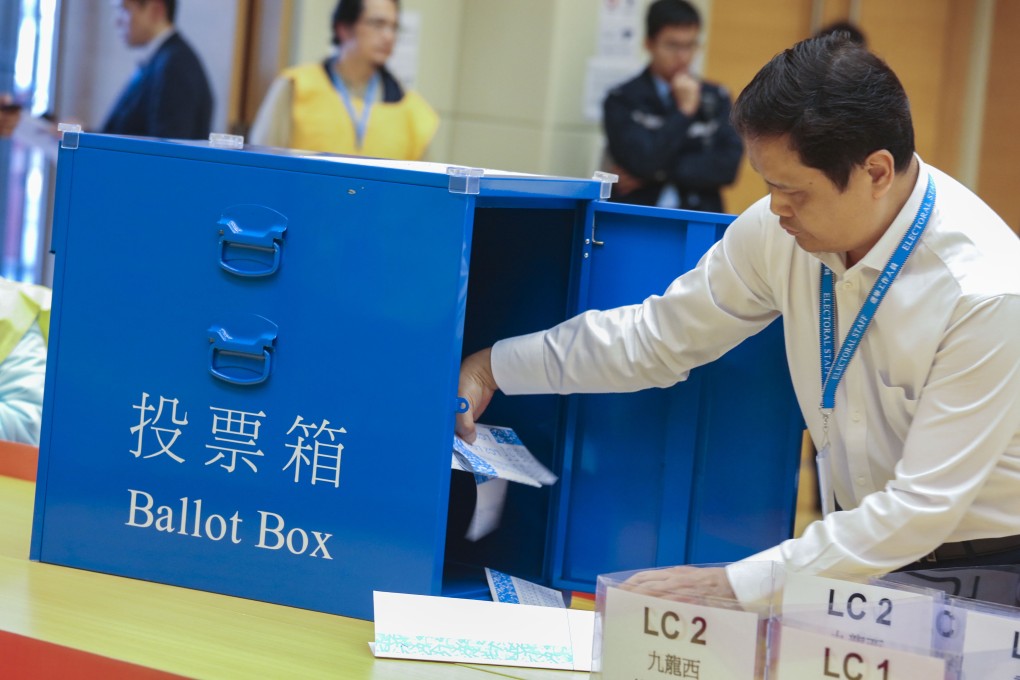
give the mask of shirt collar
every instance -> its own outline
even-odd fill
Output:
[[[911,225],[924,198],[930,173],[929,168],[915,152],[914,156],[918,162],[919,172],[913,189],[905,204],[875,245],[863,256],[856,266],[865,267],[881,271],[884,267]],[[841,274],[847,270],[844,253],[819,252],[814,255],[834,272]]]
[[[146,66],[159,49],[175,32],[174,26],[170,26],[155,36],[147,43],[137,49],[136,55],[139,66]]]
[[[667,106],[673,102],[672,95],[672,88],[668,82],[652,72],[651,76],[659,99]]]
[[[915,185],[907,200],[889,227],[875,245],[860,260],[861,265],[877,270],[882,270],[912,224],[924,199],[928,183],[930,170],[915,152],[919,170]]]

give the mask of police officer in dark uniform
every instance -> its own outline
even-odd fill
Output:
[[[646,18],[646,47],[650,56],[649,65],[640,75],[610,91],[603,104],[603,124],[607,138],[610,169],[621,177],[613,192],[612,201],[717,212],[724,211],[720,189],[735,180],[743,151],[742,142],[728,120],[732,101],[724,88],[697,78],[689,70],[699,47],[701,23],[697,10],[685,0],[658,0],[650,5]]]

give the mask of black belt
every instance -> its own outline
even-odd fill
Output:
[[[931,553],[917,561],[930,563],[970,558],[1006,552],[1014,550],[1020,550],[1020,535],[982,539],[942,544]]]

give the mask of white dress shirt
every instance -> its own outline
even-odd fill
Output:
[[[953,178],[923,164],[911,196],[883,237],[864,258],[847,270],[842,254],[808,254],[780,226],[765,197],[739,216],[697,266],[674,281],[665,293],[632,306],[583,314],[552,329],[499,342],[493,347],[492,366],[497,385],[506,393],[626,392],[683,381],[694,367],[713,360],[782,314],[787,358],[798,400],[815,446],[822,444],[819,314],[820,260],[834,271],[838,347],[879,274],[915,216],[931,174],[936,184],[936,206],[925,233],[881,304],[837,390],[829,431],[832,486],[841,510],[811,524],[801,536],[747,559],[779,561],[792,570],[836,576],[881,575],[922,557],[944,542],[1020,534],[1020,240],[990,208]],[[729,578],[741,601],[767,596],[763,585],[731,568]]]

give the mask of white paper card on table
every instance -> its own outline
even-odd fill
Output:
[[[604,679],[629,678],[648,679],[664,677],[723,678],[730,680],[754,680],[759,636],[759,616],[755,613],[668,600],[611,586],[606,589],[605,604],[602,626],[600,670]]]
[[[566,604],[562,593],[555,589],[547,587],[495,570],[486,567],[485,571],[490,590],[494,601],[512,604],[518,604],[561,608],[565,608]]]
[[[928,651],[932,648],[931,625],[935,611],[935,596],[923,593],[793,572],[787,572],[781,608],[784,621],[795,622],[822,632],[833,633],[838,632],[849,639],[872,644],[891,644],[902,648]]]
[[[822,678],[877,678],[881,680],[913,680],[945,677],[945,661],[941,658],[912,653],[899,649],[871,645],[817,632],[807,631],[798,627],[783,625],[780,632],[779,655],[776,675],[783,680],[818,680]]]
[[[382,592],[377,590],[374,594],[375,639],[372,653],[377,657],[410,659],[585,671],[590,671],[595,612],[452,598]]]
[[[531,454],[511,428],[476,424],[476,441],[471,444],[464,442],[459,436],[455,436],[453,444],[454,455],[462,468],[479,475],[487,477],[496,477],[536,487],[553,484],[559,479]]]

